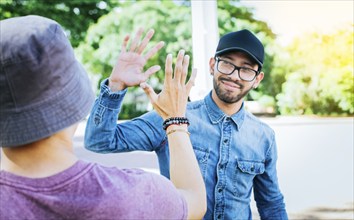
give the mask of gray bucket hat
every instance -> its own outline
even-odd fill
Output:
[[[16,17],[0,21],[0,93],[0,147],[13,147],[33,142],[50,136],[78,122],[86,117],[92,107],[94,96],[88,76],[82,66],[75,58],[73,49],[62,28],[58,23],[47,18],[30,15],[32,16]]]

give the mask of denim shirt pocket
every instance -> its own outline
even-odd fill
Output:
[[[245,198],[247,198],[250,194],[253,184],[253,180],[255,176],[264,173],[265,169],[265,167],[264,162],[255,161],[247,160],[236,160],[236,165],[233,180],[233,189],[235,196]]]
[[[204,181],[206,180],[208,159],[209,159],[209,151],[206,149],[205,149],[198,147],[193,146],[194,151],[200,168],[201,173],[203,177]]]

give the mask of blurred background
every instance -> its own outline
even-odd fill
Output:
[[[93,87],[98,93],[99,83],[109,75],[118,55],[123,37],[127,34],[132,34],[140,27],[155,29],[156,33],[152,42],[165,41],[166,45],[159,53],[150,60],[147,66],[158,64],[163,67],[166,55],[170,53],[176,55],[179,49],[185,49],[191,56],[194,67],[198,68],[198,77],[196,85],[192,91],[190,99],[194,100],[202,98],[209,92],[212,86],[207,66],[209,58],[213,56],[219,36],[229,32],[246,28],[254,32],[265,45],[266,55],[264,69],[265,77],[260,86],[247,96],[246,107],[252,112],[266,122],[275,130],[279,149],[278,174],[291,219],[354,219],[353,194],[354,96],[354,49],[353,40],[354,22],[354,1],[279,1],[226,1],[203,1],[165,0],[161,1],[77,0],[0,0],[0,19],[31,14],[41,15],[56,20],[64,27],[79,60],[83,63],[91,78]],[[76,150],[79,157],[109,165],[123,167],[137,167],[154,172],[158,172],[156,157],[152,152],[136,152],[124,154],[104,155],[95,154],[84,150],[82,141],[85,124],[84,120],[75,138]],[[120,116],[121,120],[133,118],[152,109],[141,88],[129,88]],[[158,92],[161,88],[164,72],[160,71],[150,78],[149,82]],[[255,219],[258,217],[254,204]]]

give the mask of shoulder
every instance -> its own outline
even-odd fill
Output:
[[[140,219],[144,218],[151,219],[174,218],[174,216],[181,216],[181,218],[187,215],[186,202],[182,196],[174,186],[171,181],[161,175],[145,171],[141,169],[120,169],[116,167],[107,167],[99,164],[95,164],[90,173],[90,178],[84,183],[94,189],[95,187],[97,192],[105,192],[104,195],[97,195],[97,198],[101,197],[101,201],[106,200],[106,204],[120,204],[117,211],[120,213],[122,219]],[[136,207],[143,207],[144,212],[136,209]]]
[[[174,218],[185,219],[187,215],[187,205],[186,201],[182,195],[172,183],[172,182],[165,177],[161,175],[144,171],[139,169],[117,169],[120,177],[119,183],[124,179],[124,184],[118,184],[120,190],[124,190],[124,200],[130,203],[134,201],[133,207],[146,207],[146,211],[144,213],[144,218],[154,218],[158,219],[167,218]],[[143,217],[138,215],[139,217]]]
[[[100,165],[96,164],[93,170],[95,176],[101,179],[103,184],[106,183],[109,185],[118,187],[127,191],[134,191],[134,193],[139,193],[139,191],[144,194],[150,194],[151,197],[157,195],[156,199],[162,198],[166,199],[170,196],[175,199],[178,198],[181,200],[180,195],[178,191],[171,181],[165,177],[161,175],[145,171],[141,169],[130,168],[128,169],[121,169],[114,167],[107,167]],[[108,178],[108,182],[104,181]]]
[[[165,177],[161,175],[150,172],[147,172],[141,169],[132,168],[126,169],[121,169],[114,167],[107,167],[100,165],[96,164],[94,172],[103,180],[107,178],[111,179],[109,183],[127,191],[135,191],[136,194],[140,191],[145,194],[150,192],[150,196],[158,195],[162,198],[166,196],[161,196],[161,193],[165,195],[168,194],[175,198],[180,196],[177,190],[170,180]]]
[[[264,157],[269,159],[277,156],[273,154],[276,152],[277,145],[276,142],[275,133],[271,126],[269,125],[261,119],[248,112],[246,112],[244,121],[243,128],[248,134],[252,134],[252,140],[255,146],[261,147],[258,149],[263,149],[264,155]]]
[[[247,133],[251,133],[255,140],[256,140],[260,143],[265,147],[265,151],[268,152],[272,147],[276,146],[275,139],[275,133],[273,129],[265,122],[261,119],[255,116],[251,113],[247,111],[245,111],[245,116],[243,124],[243,128]]]
[[[274,130],[265,122],[251,113],[247,111],[245,111],[245,124],[248,124],[253,127],[256,128],[264,133],[268,134],[269,135],[274,136]]]

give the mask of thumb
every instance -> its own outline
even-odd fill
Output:
[[[197,69],[195,68],[193,68],[191,77],[190,78],[186,85],[187,93],[189,96],[191,88],[193,87],[195,82],[197,73]]]
[[[150,101],[150,102],[154,103],[155,100],[157,100],[157,95],[151,86],[146,83],[147,82],[142,82],[140,85],[140,86],[148,97]]]

